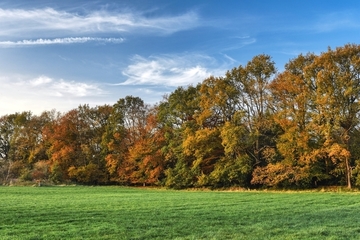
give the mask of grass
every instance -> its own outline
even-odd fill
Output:
[[[69,186],[67,187],[0,187],[0,239],[358,239],[360,232],[360,193],[284,192],[231,192],[209,191],[180,191],[117,187],[89,187]]]

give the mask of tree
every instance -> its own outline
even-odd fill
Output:
[[[91,108],[87,105],[81,105],[76,109],[74,109],[59,117],[53,125],[47,127],[44,132],[47,141],[50,145],[47,152],[49,156],[51,168],[51,176],[54,181],[62,181],[72,179],[78,179],[80,182],[87,178],[77,177],[75,173],[81,174],[85,170],[93,171],[95,165],[98,170],[104,174],[97,174],[98,178],[95,182],[100,183],[107,182],[105,163],[101,144],[102,136],[106,126],[107,120],[111,111],[111,107],[107,105],[93,108]],[[94,182],[93,177],[90,182]]]
[[[133,145],[129,147],[129,152],[127,160],[130,164],[131,168],[131,173],[129,177],[131,182],[135,184],[150,185],[159,184],[162,179],[164,170],[164,156],[161,150],[163,148],[165,141],[164,134],[161,128],[159,128],[158,123],[156,119],[157,108],[153,108],[148,114],[146,118],[146,124],[143,129],[138,129],[141,134],[136,140]]]
[[[328,51],[320,55],[308,69],[316,76],[316,102],[317,110],[316,119],[323,141],[322,145],[327,156],[329,158],[345,172],[346,181],[348,188],[351,188],[352,166],[353,162],[351,158],[350,145],[350,139],[359,123],[359,113],[360,108],[359,104],[360,92],[360,46],[348,44],[343,47],[339,47],[334,50],[328,49]]]
[[[164,182],[165,186],[170,187],[182,188],[194,186],[196,179],[194,171],[191,169],[195,157],[185,154],[183,143],[186,135],[185,130],[189,131],[189,129],[198,127],[195,119],[194,118],[196,114],[200,112],[199,98],[200,94],[199,90],[201,85],[199,83],[196,87],[192,86],[188,86],[187,88],[179,87],[162,101],[159,105],[159,109],[157,115],[157,119],[164,135],[165,141],[162,151],[164,158],[165,164],[164,166],[166,178]]]
[[[252,184],[263,184],[269,186],[292,185],[305,186],[314,182],[320,181],[327,178],[322,171],[313,171],[319,167],[315,167],[318,162],[312,156],[313,150],[317,148],[314,138],[314,124],[312,120],[315,106],[314,102],[315,90],[314,79],[307,78],[305,70],[315,60],[315,55],[311,54],[297,56],[285,65],[285,71],[281,73],[270,83],[269,88],[271,92],[270,105],[274,113],[272,117],[275,122],[281,129],[276,140],[276,149],[282,156],[270,160],[266,166],[256,168],[253,174]]]
[[[10,144],[8,140],[7,138],[6,140],[6,136],[0,136],[0,167],[1,171],[0,176],[2,179],[2,181],[7,181],[9,174],[9,173],[11,166],[11,161],[9,161],[9,158]]]
[[[271,113],[271,108],[269,108],[269,93],[268,86],[276,72],[275,64],[268,55],[259,55],[254,57],[251,61],[249,61],[245,67],[240,66],[231,70],[226,73],[226,78],[236,89],[238,96],[238,110],[244,113],[244,119],[248,130],[253,141],[253,149],[247,152],[254,161],[254,165],[259,165],[264,163],[262,156],[262,151],[266,150],[269,146],[274,145],[271,132],[273,124],[272,124],[270,115]]]
[[[136,167],[136,163],[135,163],[129,159],[129,149],[142,137],[144,129],[146,125],[146,119],[148,110],[148,106],[144,103],[142,99],[138,97],[128,96],[124,98],[119,99],[117,103],[113,105],[113,110],[109,118],[103,138],[102,144],[106,150],[107,154],[105,159],[107,168],[111,176],[112,180],[124,183],[132,183],[132,176],[133,172]]]
[[[0,127],[1,151],[1,155],[3,162],[3,178],[6,183],[9,179],[18,177],[18,176],[24,168],[26,168],[25,164],[28,158],[29,152],[29,141],[27,140],[28,136],[26,133],[27,125],[31,118],[31,112],[22,112],[3,116],[0,120]]]
[[[51,168],[51,176],[57,176],[54,180],[58,182],[64,181],[69,179],[68,172],[69,167],[73,165],[82,160],[82,156],[78,156],[80,152],[80,145],[78,140],[77,142],[78,132],[78,113],[76,109],[73,109],[57,119],[52,126],[47,127],[44,132],[46,139],[50,144],[49,148],[47,152],[49,156]]]
[[[250,177],[253,169],[251,157],[248,152],[252,142],[249,137],[249,133],[243,118],[243,113],[239,111],[233,115],[231,121],[227,121],[220,129],[220,134],[222,141],[222,145],[224,149],[224,155],[220,161],[215,166],[215,170],[211,173],[211,177],[214,182],[215,186],[229,186],[236,185],[244,187],[249,186]]]

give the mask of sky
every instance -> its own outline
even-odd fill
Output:
[[[328,47],[335,48],[350,43],[358,44],[360,40],[360,1],[310,0],[297,1],[275,0],[270,1],[230,0],[223,1],[215,0],[67,0],[56,1],[39,0],[1,0],[0,5],[0,116],[17,112],[30,111],[35,114],[54,109],[64,113],[86,103],[93,107],[107,104],[112,105],[122,98],[129,95],[139,97],[149,104],[155,104],[163,100],[164,95],[171,93],[179,86],[195,85],[210,76],[222,76],[229,70],[240,65],[245,65],[255,56],[261,54],[270,55],[275,63],[278,71],[282,71],[286,63],[300,54],[311,52],[317,54],[327,51]]]

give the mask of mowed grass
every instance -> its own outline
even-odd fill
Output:
[[[0,239],[360,239],[360,193],[283,192],[259,192],[181,191],[118,187],[90,187],[69,186],[65,187],[0,187]]]

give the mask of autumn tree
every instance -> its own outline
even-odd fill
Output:
[[[57,119],[53,126],[46,128],[44,134],[47,139],[46,139],[50,144],[49,148],[47,152],[49,156],[51,167],[52,180],[56,182],[64,181],[69,179],[68,170],[70,166],[77,163],[79,159],[83,159],[77,154],[80,152],[80,148],[79,144],[77,140],[78,132],[78,122],[77,110],[73,109]]]
[[[281,154],[281,158],[270,158],[267,165],[254,169],[252,183],[255,184],[262,184],[268,186],[285,186],[298,185],[305,186],[311,183],[313,177],[315,181],[320,181],[327,177],[320,171],[315,171],[317,162],[311,157],[312,151],[316,148],[314,141],[315,136],[313,131],[314,127],[312,120],[314,109],[315,84],[313,79],[308,79],[305,70],[315,60],[315,55],[311,54],[297,56],[285,65],[285,71],[279,74],[269,86],[271,93],[270,104],[274,111],[273,118],[276,123],[282,130],[276,140],[277,151]]]
[[[263,152],[273,147],[271,129],[273,125],[270,118],[271,110],[268,103],[269,99],[269,93],[268,86],[273,77],[276,72],[275,63],[272,61],[270,56],[262,54],[255,57],[244,66],[240,66],[227,72],[225,77],[235,86],[238,94],[238,98],[237,102],[239,106],[239,111],[244,113],[243,119],[249,132],[249,136],[252,140],[252,150],[247,152],[253,160],[255,165],[260,165],[264,163],[264,156]]]
[[[189,136],[185,143],[186,149],[189,153],[194,154],[197,158],[195,163],[199,166],[204,178],[208,178],[207,184],[219,186],[225,186],[231,184],[244,184],[243,180],[247,177],[240,177],[249,173],[241,170],[244,162],[240,161],[240,154],[246,155],[246,153],[237,151],[233,147],[230,151],[230,141],[236,142],[241,139],[244,139],[243,136],[237,136],[239,132],[235,130],[237,121],[234,119],[240,117],[239,93],[235,86],[228,78],[218,77],[209,77],[203,81],[200,90],[200,104],[201,110],[195,115],[199,128],[194,134]],[[233,132],[231,138],[228,133]],[[243,141],[242,146],[247,145]]]
[[[129,158],[129,148],[133,147],[136,142],[142,137],[144,129],[146,125],[146,120],[148,109],[148,107],[140,97],[126,96],[125,98],[121,98],[114,106],[103,135],[103,139],[102,143],[106,152],[106,165],[113,181],[125,183],[133,183],[132,175],[137,167],[138,162],[133,158]]]
[[[162,149],[165,145],[165,139],[163,129],[160,127],[156,117],[157,111],[157,107],[153,107],[155,108],[150,109],[146,117],[146,122],[143,129],[139,129],[140,135],[136,140],[133,145],[129,146],[129,152],[127,161],[132,164],[132,170],[129,176],[131,183],[135,184],[150,185],[159,185],[161,181],[164,176],[164,169],[165,165],[164,156]]]
[[[68,170],[70,178],[75,179],[79,182],[88,183],[106,183],[108,179],[106,172],[106,162],[105,162],[101,144],[103,133],[106,127],[108,119],[112,111],[112,107],[108,105],[99,106],[92,108],[87,105],[80,105],[78,108],[78,116],[81,122],[79,131],[79,135],[76,140],[79,141],[81,152],[81,156],[83,159],[82,164],[74,165]]]
[[[352,168],[354,163],[351,154],[350,144],[353,134],[359,123],[359,118],[360,78],[360,46],[349,44],[343,47],[339,47],[334,50],[329,48],[327,52],[322,53],[309,68],[310,74],[316,77],[316,101],[317,111],[315,120],[319,128],[319,132],[322,138],[322,151],[336,166],[334,174],[341,176],[344,173],[348,189],[352,187]]]
[[[255,170],[253,182],[269,185],[274,185],[284,182],[295,184],[301,182],[315,185],[319,182],[340,181],[342,176],[350,189],[354,158],[351,153],[354,152],[352,141],[356,141],[359,112],[358,100],[359,96],[359,45],[347,45],[335,50],[330,50],[317,56],[310,54],[305,56],[301,55],[287,64],[285,69],[271,85],[272,97],[277,113],[274,118],[283,131],[277,140],[277,147],[283,158],[281,162],[271,163],[264,168]]]
[[[47,128],[44,133],[50,145],[48,152],[50,158],[51,168],[51,176],[54,181],[62,181],[70,179],[85,183],[102,183],[107,181],[104,157],[102,154],[101,142],[103,133],[105,129],[109,115],[111,111],[111,107],[105,105],[99,107],[91,108],[87,105],[80,105],[77,109],[73,109],[62,116],[55,122],[53,126]],[[85,178],[82,176],[90,173],[91,177]]]

